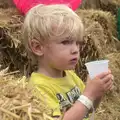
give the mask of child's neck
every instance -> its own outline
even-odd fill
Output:
[[[61,78],[65,76],[65,75],[64,71],[62,71],[52,68],[46,67],[44,66],[43,68],[41,65],[37,72],[40,73],[41,73],[47,76],[54,78]]]

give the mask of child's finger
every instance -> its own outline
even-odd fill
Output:
[[[100,78],[101,79],[108,75],[109,74],[111,73],[108,72],[104,72],[96,76],[96,78]]]
[[[108,72],[111,73],[111,70],[109,69],[108,68]]]
[[[114,77],[113,74],[111,79],[114,80]]]
[[[110,88],[110,91],[114,89],[114,85],[112,84]]]
[[[105,87],[106,91],[111,89],[112,85],[113,85],[112,81],[109,81],[109,82],[105,84]]]
[[[112,81],[112,75],[110,74],[108,75],[101,80],[105,83],[106,83],[110,81]]]

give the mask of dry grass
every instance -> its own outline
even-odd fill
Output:
[[[120,0],[93,0],[87,1],[89,0],[83,0],[83,5],[82,3],[81,8],[86,9],[100,9],[106,11],[110,11],[111,13],[116,15],[117,13],[117,11],[120,6]]]
[[[0,8],[5,8],[6,9],[7,8],[14,7],[14,5],[13,0],[0,0]]]
[[[115,18],[112,14],[108,12],[104,12],[99,10],[78,10],[77,13],[80,17],[82,17],[83,22],[85,26],[85,35],[84,40],[85,44],[83,46],[81,50],[80,59],[78,67],[76,68],[78,75],[84,79],[86,78],[86,73],[87,75],[86,69],[84,64],[89,61],[90,61],[98,59],[104,59],[107,53],[108,54],[117,51],[116,44],[115,40],[117,32],[116,31],[116,22]]]
[[[98,110],[97,114],[96,115],[96,120],[120,120],[120,108],[119,103],[120,105],[120,86],[119,88],[120,84],[120,53],[111,53],[113,54],[108,54],[107,57],[110,61],[110,69],[111,69],[115,79],[114,78],[114,83],[113,90],[112,90],[108,93],[107,93],[102,102],[99,109]]]
[[[20,77],[22,76],[17,77],[13,75],[7,75],[9,76],[0,77],[0,120],[34,120],[52,120],[52,118],[47,115],[49,115],[53,112],[47,108],[47,103],[46,105],[42,103],[42,100],[33,96],[32,91],[33,90],[28,87],[28,84],[26,80],[26,77]],[[42,97],[44,97],[43,95]]]
[[[18,69],[24,72],[24,69],[26,65],[27,61],[27,60],[24,50],[25,52],[25,50],[22,44],[21,43],[22,36],[21,35],[21,25],[22,27],[24,17],[22,16],[17,12],[15,8],[11,8],[7,9],[0,9],[0,39],[1,37],[0,42],[0,56],[1,54],[0,64],[2,64],[2,68],[6,68],[8,65],[11,71],[13,70],[17,70]],[[23,66],[20,65],[22,64]]]

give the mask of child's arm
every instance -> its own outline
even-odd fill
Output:
[[[53,117],[54,120],[84,120],[82,119],[86,116],[84,115],[87,114],[88,110],[83,104],[78,101],[65,113],[66,114],[62,117],[64,118],[62,119],[59,117]]]
[[[104,92],[110,89],[111,89],[112,83],[112,77],[111,73],[104,73],[102,74],[101,74],[94,79],[89,82],[86,86],[85,91],[84,89],[83,95],[84,95],[91,100],[94,101],[98,98],[101,98],[99,97],[103,96]],[[63,120],[83,120],[84,117],[88,111],[88,110],[81,102],[77,101],[65,114],[63,118]]]
[[[94,105],[95,111],[97,109],[101,101],[102,97],[99,98],[94,101]]]
[[[77,101],[73,106],[73,107],[70,108],[65,114],[63,118],[63,120],[82,120],[85,116],[87,114],[88,110],[81,102]]]
[[[101,101],[102,97],[97,98],[94,102],[94,106],[95,110],[97,109]],[[89,76],[87,78],[87,83],[86,84],[90,82],[91,80]],[[90,113],[94,112],[93,111],[92,108],[89,112]]]

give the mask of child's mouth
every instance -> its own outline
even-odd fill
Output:
[[[73,64],[77,64],[78,59],[76,58],[74,58],[69,61]]]

